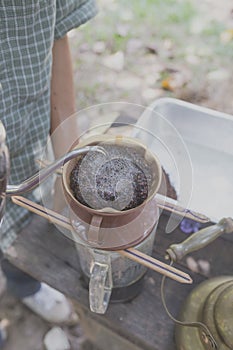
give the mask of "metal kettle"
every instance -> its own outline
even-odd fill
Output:
[[[180,323],[177,323],[175,330],[175,335],[177,350],[233,350],[233,276],[221,276],[209,279],[197,286],[189,295],[182,307],[179,318]],[[233,232],[233,218],[223,218],[216,224],[205,228],[195,233],[181,243],[172,245],[167,249],[167,253],[173,261],[181,260],[188,253],[198,250],[211,242],[224,233],[229,234]],[[181,322],[187,323],[187,320],[192,321],[195,327],[184,327]],[[207,334],[203,328],[196,328],[199,323],[203,324],[209,329]]]
[[[8,185],[7,180],[9,175],[10,165],[10,158],[6,144],[6,135],[5,128],[0,120],[0,221],[4,215],[5,203],[6,197],[8,197],[22,194],[26,192],[30,191],[36,187],[67,162],[72,159],[82,154],[86,154],[88,152],[100,152],[105,154],[105,151],[101,147],[97,146],[88,146],[80,148],[74,149],[53,162],[53,163],[39,171],[29,178],[24,181],[20,184],[16,185]]]
[[[233,276],[222,276],[210,279],[202,283],[191,292],[184,304],[181,311],[180,319],[183,320],[191,319],[196,322],[204,322],[211,332],[218,345],[216,349],[223,350],[233,350],[233,314],[232,310],[233,302]],[[188,350],[194,349],[201,350],[212,350],[216,348],[209,337],[201,330],[197,328],[192,328],[176,326],[175,333],[177,349]]]

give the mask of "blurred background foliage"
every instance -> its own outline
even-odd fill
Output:
[[[74,62],[75,78],[77,93],[77,105],[79,109],[98,103],[117,101],[123,101],[147,105],[156,99],[165,96],[176,97],[233,114],[232,90],[233,28],[233,6],[229,0],[172,0],[98,0],[99,13],[94,19],[83,26],[70,32],[70,37]]]

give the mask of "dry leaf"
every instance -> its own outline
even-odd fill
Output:
[[[171,91],[173,91],[186,85],[191,78],[190,72],[186,70],[182,70],[184,71],[178,71],[168,76],[161,81],[161,87],[166,90]]]
[[[164,93],[162,89],[156,89],[148,88],[144,90],[143,90],[142,94],[142,98],[143,98],[145,102],[150,102],[158,98],[162,97]]]
[[[102,54],[105,50],[106,49],[106,45],[104,41],[98,41],[93,44],[93,48],[92,48],[94,53],[98,54]]]
[[[118,24],[117,29],[116,27],[116,32],[119,36],[124,37],[126,37],[129,33],[130,28],[128,24]]]
[[[173,91],[174,89],[172,79],[172,77],[168,77],[164,79],[161,82],[161,86],[164,90]]]
[[[140,87],[141,83],[141,79],[134,75],[130,73],[127,72],[123,72],[119,74],[118,75],[116,82],[116,87],[121,89],[128,90],[136,89]]]
[[[140,49],[142,48],[143,44],[142,40],[135,38],[131,38],[133,39],[129,39],[126,46],[126,50],[128,53],[132,53],[136,52]]]
[[[103,62],[102,60],[103,65],[118,72],[123,70],[124,66],[124,53],[121,51],[119,51],[115,53],[115,54],[104,57]]]
[[[218,82],[224,81],[228,79],[229,77],[229,72],[225,69],[217,69],[212,71],[207,74],[207,78],[209,81]]]
[[[157,55],[158,53],[158,46],[157,48],[156,44],[150,44],[146,46],[146,48],[149,52]]]
[[[225,31],[221,33],[220,39],[222,43],[228,43],[233,40],[233,29],[229,29],[225,30]]]

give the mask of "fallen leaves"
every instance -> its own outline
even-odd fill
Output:
[[[143,100],[147,103],[149,103],[154,100],[163,96],[163,90],[158,88],[153,89],[151,88],[147,88],[142,91],[142,96]]]
[[[121,51],[119,51],[113,54],[109,55],[108,55],[103,58],[102,63],[104,66],[109,68],[118,72],[122,71],[124,67],[125,59],[124,53]]]
[[[174,91],[175,85],[173,81],[172,77],[168,77],[164,79],[161,82],[161,86],[164,90],[173,91]]]
[[[172,91],[174,91],[185,86],[190,80],[191,78],[191,73],[187,70],[183,69],[185,70],[178,70],[172,73],[168,74],[165,73],[167,72],[163,72],[163,76],[164,74],[165,76],[161,81],[161,87],[165,90],[174,92]]]
[[[130,31],[130,26],[128,24],[124,23],[119,23],[116,28],[116,34],[119,35],[119,36],[124,38],[125,36],[126,38],[129,33]]]
[[[221,82],[227,80],[229,76],[229,74],[228,70],[227,70],[223,68],[221,69],[213,70],[208,73],[207,76],[208,81],[217,82]]]
[[[119,74],[118,75],[116,82],[116,87],[121,88],[119,89],[127,90],[136,89],[140,88],[141,83],[141,79],[139,78],[134,74],[132,74],[128,72],[123,72]]]
[[[137,52],[141,49],[143,48],[143,44],[142,40],[135,38],[130,38],[127,42],[126,46],[126,50],[128,54],[136,53]]]
[[[99,55],[103,53],[104,53],[104,52],[106,49],[106,43],[103,41],[96,41],[93,45],[92,49],[94,53],[98,54]]]
[[[146,47],[146,48],[150,53],[155,54],[157,55],[159,52],[158,46],[155,44],[148,44]]]
[[[233,41],[233,28],[229,28],[231,29],[227,29],[221,33],[220,38],[221,42],[225,44],[227,44],[232,41]]]

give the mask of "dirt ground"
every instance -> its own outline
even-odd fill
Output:
[[[232,63],[233,55],[233,7],[230,0],[182,0],[178,1],[170,0],[165,1],[155,0],[133,0],[127,6],[123,1],[101,0],[99,4],[100,11],[97,17],[79,30],[74,30],[69,33],[74,64],[74,75],[77,94],[77,106],[78,110],[100,103],[123,101],[147,106],[158,98],[167,96],[182,99],[197,104],[228,113],[233,115],[233,67]],[[0,317],[10,319],[9,338],[3,350],[44,350],[43,339],[45,334],[52,326],[44,322],[11,296],[6,294],[4,277],[0,274]],[[81,328],[78,326],[73,328],[64,328],[68,336],[73,350],[79,350],[85,339]],[[86,345],[86,349],[91,350],[90,346]]]

